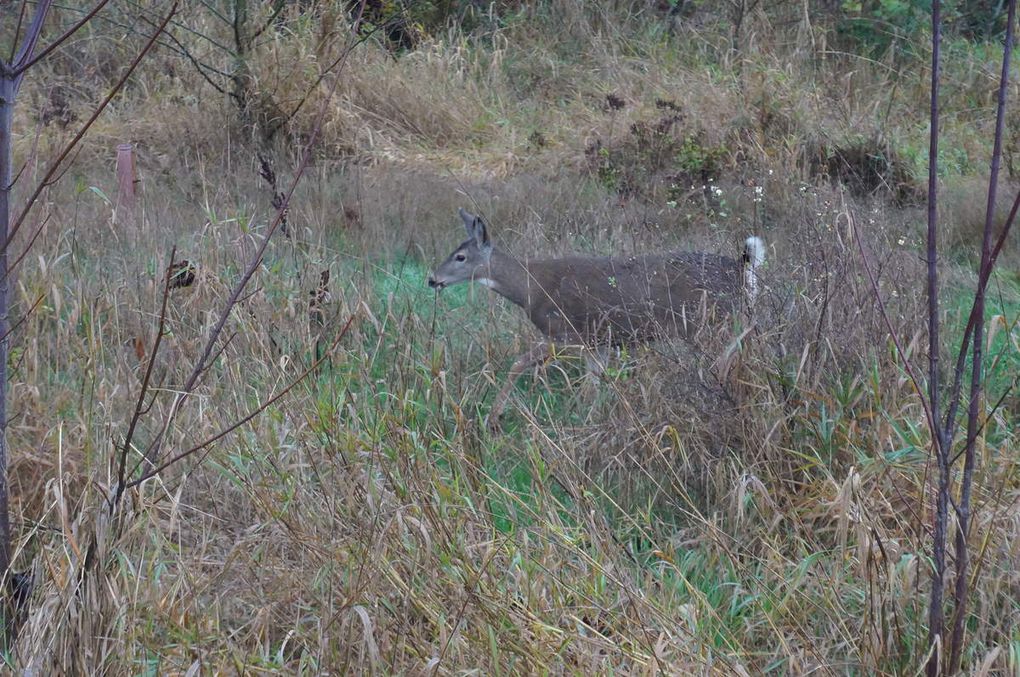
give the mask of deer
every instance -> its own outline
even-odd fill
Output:
[[[571,255],[558,258],[519,259],[493,245],[485,220],[460,208],[459,212],[468,236],[428,277],[428,285],[438,294],[447,287],[469,281],[489,288],[524,310],[543,338],[516,359],[509,371],[508,380],[496,396],[485,425],[495,430],[517,379],[529,369],[547,360],[559,345],[582,345],[600,353],[607,348],[647,343],[669,334],[689,341],[706,322],[718,321],[744,308],[749,313],[760,291],[759,271],[765,260],[765,243],[757,236],[747,237],[740,260],[717,254],[687,251],[620,257]]]

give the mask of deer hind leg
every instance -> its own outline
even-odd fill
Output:
[[[586,367],[581,381],[580,396],[585,399],[591,399],[598,391],[598,387],[605,377],[610,361],[612,347],[608,345],[600,344],[594,346],[588,345],[582,346],[581,351]]]
[[[588,373],[596,378],[600,378],[604,376],[608,367],[612,349],[609,345],[600,344],[593,347],[585,347],[583,353]]]
[[[509,370],[507,382],[496,396],[493,406],[486,422],[486,426],[491,429],[498,428],[500,418],[517,380],[524,372],[544,361],[552,354],[552,344],[547,341],[541,341],[518,357]]]

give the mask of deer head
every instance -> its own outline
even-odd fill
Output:
[[[486,226],[483,219],[460,208],[459,213],[464,223],[468,238],[455,249],[443,263],[438,266],[428,278],[429,287],[439,290],[451,285],[472,280],[485,283],[488,278],[488,268],[493,248],[488,235]]]

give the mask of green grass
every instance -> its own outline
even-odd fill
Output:
[[[1005,396],[1004,405],[1017,400],[1017,376],[1020,372],[1020,292],[1020,283],[1006,274],[1000,273],[993,277],[986,295],[985,327],[983,345],[984,385],[984,398],[990,402],[996,402]],[[951,330],[947,336],[953,365],[973,303],[973,289],[961,288],[950,291],[947,304]],[[963,381],[963,392],[969,392],[971,370],[969,360]],[[1017,414],[1017,409],[1013,406],[1012,414],[1008,408],[1002,413],[1012,421]]]

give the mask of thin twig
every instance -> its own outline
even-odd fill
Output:
[[[44,58],[80,29],[87,23],[100,11],[105,7],[109,0],[100,0],[88,13],[77,22],[70,27],[62,34],[36,55],[23,64],[15,64],[14,71],[15,75],[20,75]]]
[[[154,477],[168,468],[218,441],[255,418],[287,394],[325,361],[343,338],[351,326],[356,316],[352,314],[339,333],[328,350],[279,392],[237,421],[198,444],[174,456],[158,466],[146,472],[136,479],[130,481],[123,485],[124,489],[133,488]]]
[[[7,340],[8,337],[12,336],[19,327],[27,321],[45,298],[45,294],[41,294],[36,300],[25,314],[11,327],[2,335],[0,335],[0,341]]]
[[[22,66],[32,55],[41,33],[44,21],[52,4],[52,0],[40,0],[36,7],[36,11],[26,33],[26,38],[19,48],[10,65],[5,70],[15,76],[14,92],[16,93],[24,74]]]
[[[252,43],[266,31],[276,20],[286,5],[284,0],[275,0],[274,2],[273,11],[260,28],[259,28],[252,34],[250,39]]]
[[[342,60],[346,59],[350,52],[356,47],[362,44],[371,38],[382,27],[376,26],[371,30],[358,36],[356,40],[347,48],[327,67],[322,71],[310,87],[308,87],[300,100],[289,114],[285,116],[284,123],[294,118],[309,99],[311,94],[325,78]],[[364,9],[366,0],[362,0],[357,18],[359,22]]]
[[[927,268],[928,273],[929,377],[928,425],[938,468],[936,503],[932,540],[932,588],[929,603],[929,631],[928,642],[930,657],[926,664],[928,677],[936,677],[942,658],[944,615],[943,597],[944,593],[947,517],[949,494],[949,443],[944,438],[939,421],[939,324],[937,226],[938,149],[939,133],[939,104],[941,21],[941,0],[932,0],[932,58],[931,65],[928,191]]]
[[[11,40],[11,50],[9,60],[9,62],[13,63],[19,40],[21,34],[21,30],[28,5],[28,2],[21,2],[17,23]]]
[[[932,422],[933,415],[928,402],[924,395],[924,390],[909,358],[892,324],[883,299],[876,279],[869,263],[865,247],[856,227],[853,228],[864,267],[867,273],[882,318],[892,339],[898,355],[904,365],[912,385],[922,404],[930,429],[934,429]],[[855,220],[851,214],[851,221]]]
[[[145,373],[139,390],[136,406],[123,441],[118,461],[117,484],[113,498],[109,503],[111,512],[115,509],[124,491],[124,483],[127,458],[137,425],[146,410],[145,401],[154,367],[165,331],[168,301],[170,292],[171,268],[176,256],[176,246],[171,251],[165,274],[161,305],[156,335],[149,353],[149,358]]]

